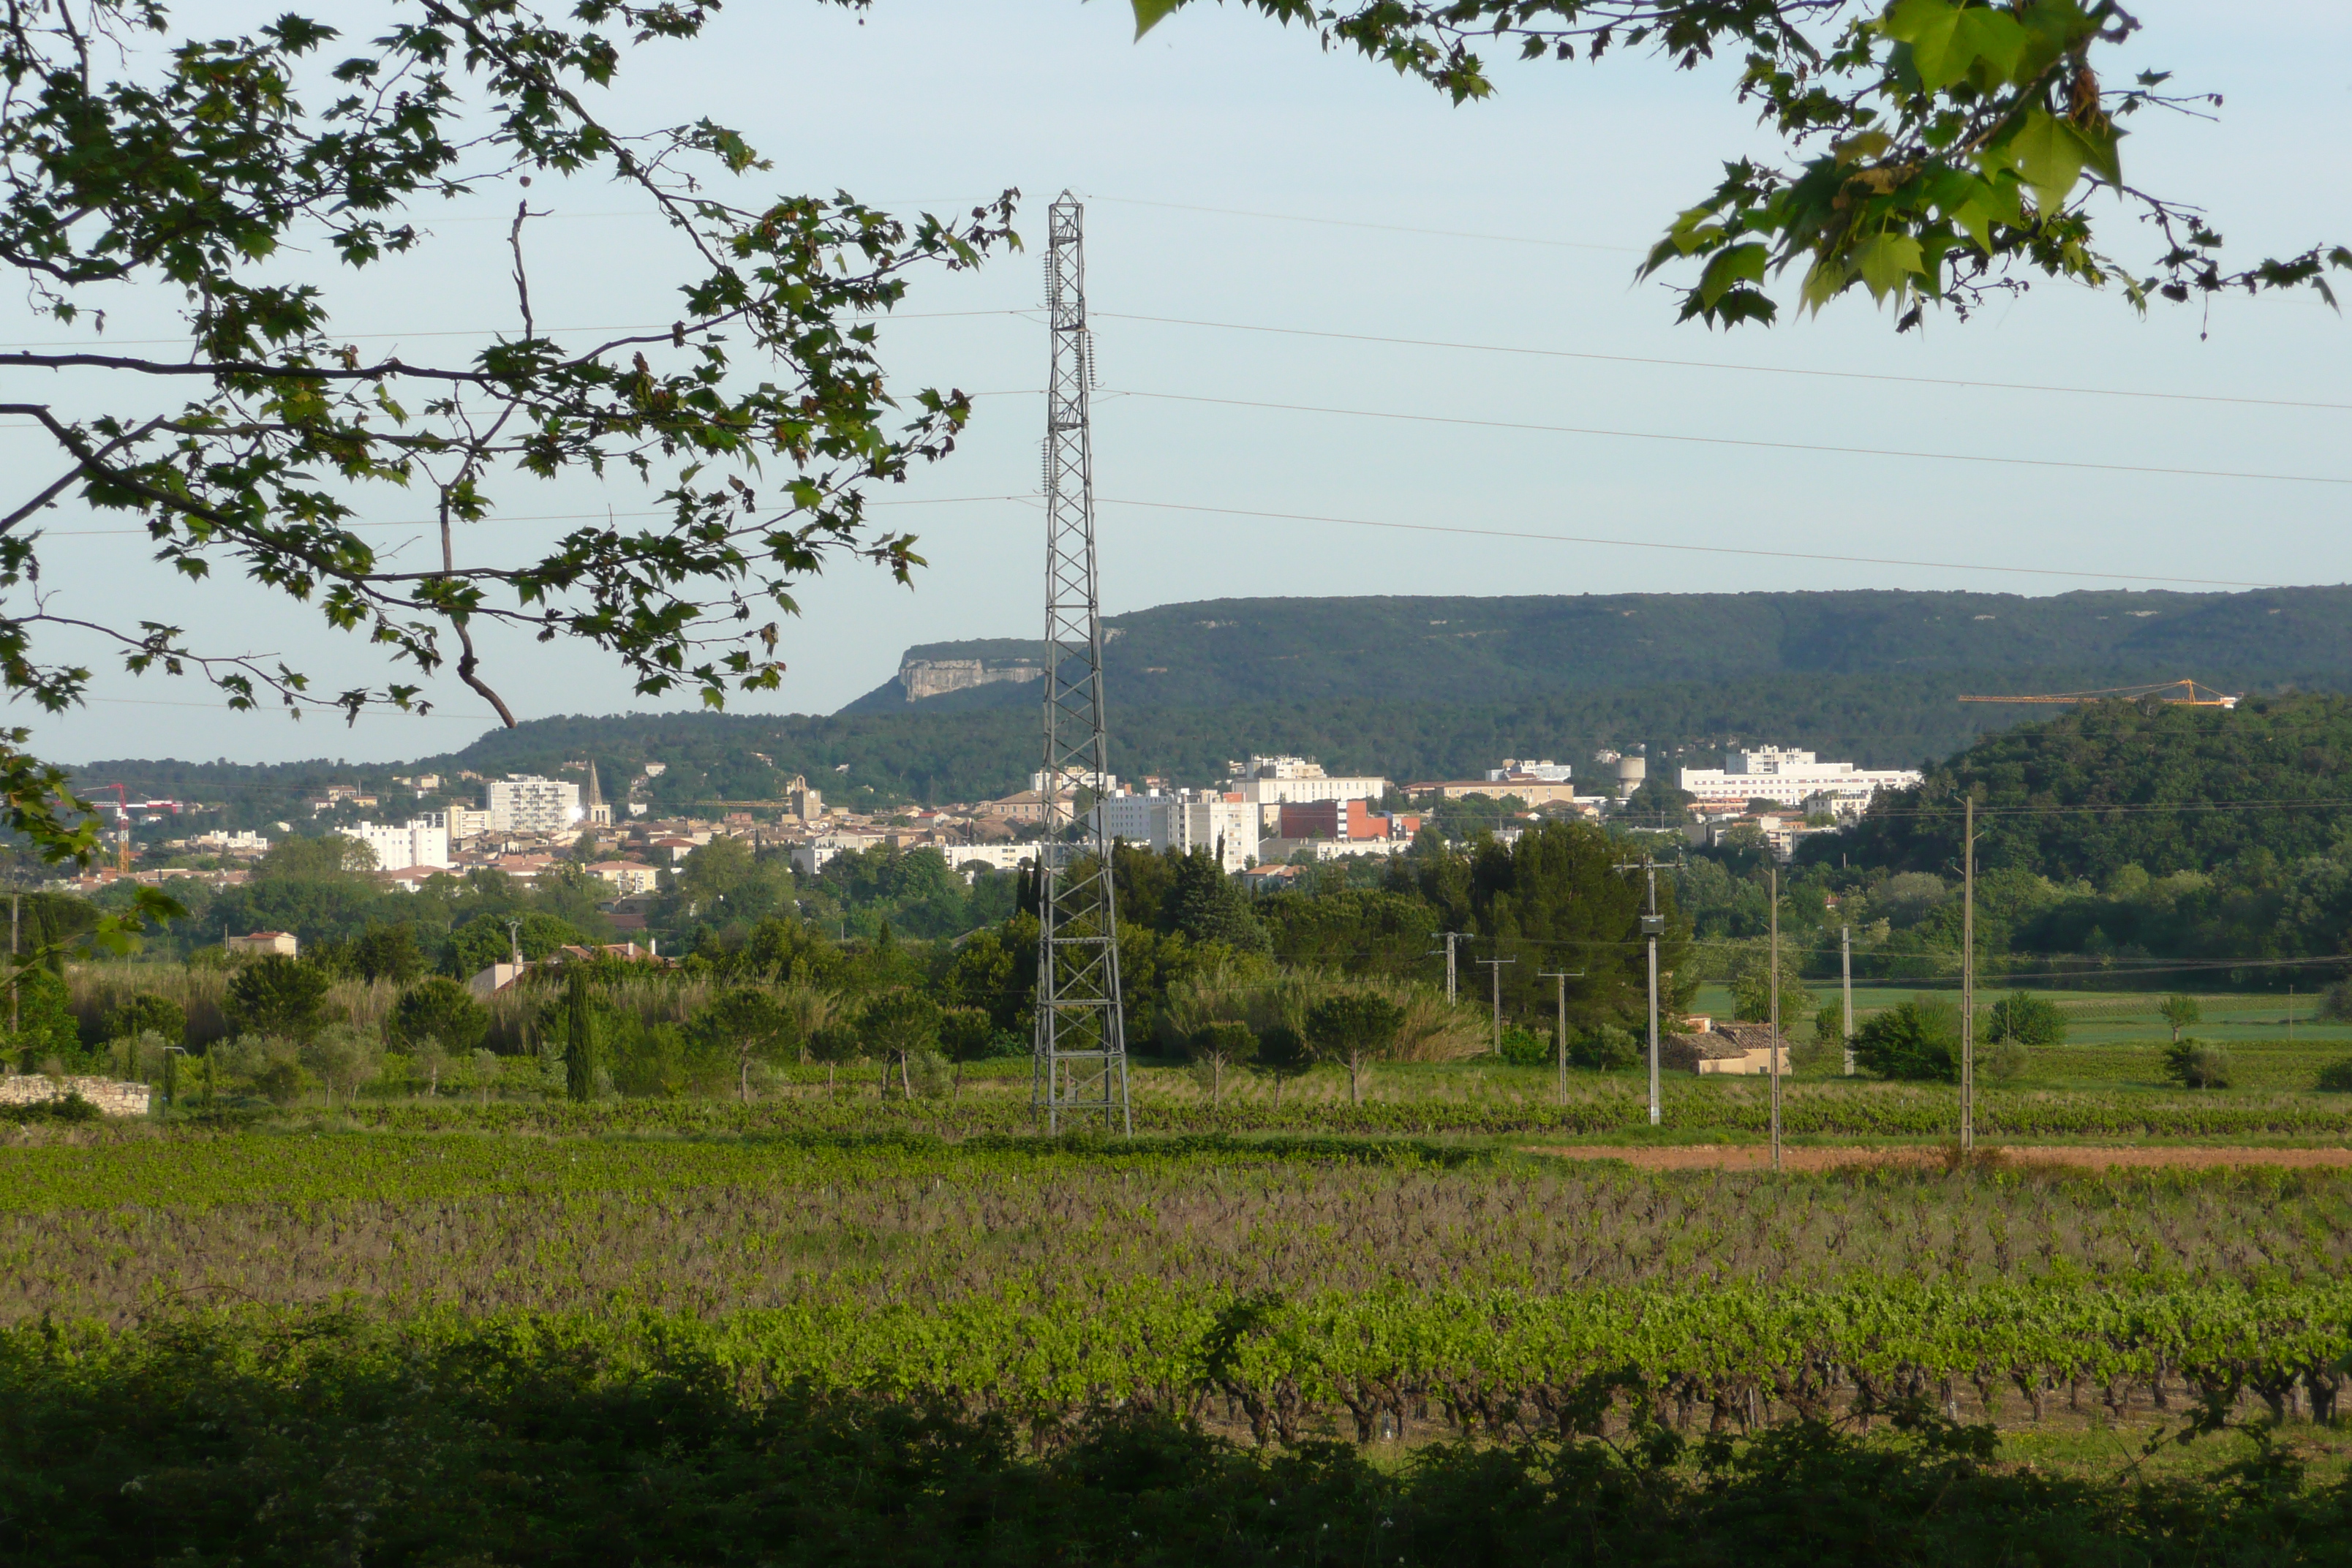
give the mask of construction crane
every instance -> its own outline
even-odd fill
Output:
[[[2235,709],[2242,697],[2221,692],[2189,679],[2135,687],[2064,693],[2003,696],[1981,695],[1960,695],[1957,700],[1966,703],[2035,704],[2076,704],[2113,700],[2152,700],[2168,704],[2201,708]]]

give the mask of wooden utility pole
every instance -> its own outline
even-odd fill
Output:
[[[1489,967],[1492,977],[1493,1036],[1493,1050],[1500,1056],[1502,1027],[1499,1002],[1499,973],[1502,965],[1517,962],[1516,958],[1496,958],[1475,961]]]
[[[1783,1049],[1781,1032],[1778,884],[1776,865],[1768,869],[1770,899],[1769,925],[1769,980],[1770,1042],[1769,1055],[1771,1169],[1777,1173],[1781,1170],[1781,1063]]]
[[[1849,1077],[1855,1075],[1856,1066],[1853,1047],[1854,1027],[1852,989],[1850,926],[1841,926],[1842,954],[1842,989],[1841,1030],[1843,1046],[1843,1074]]]
[[[1964,800],[1964,875],[1959,1144],[1964,1153],[1973,1148],[1973,984],[1974,969],[1973,906],[1974,859],[1973,795]]]
[[[1566,1050],[1565,983],[1568,978],[1582,977],[1585,972],[1539,972],[1538,978],[1554,978],[1557,983],[1556,1036],[1555,1039],[1559,1100],[1563,1105],[1567,1102],[1568,1093]]]

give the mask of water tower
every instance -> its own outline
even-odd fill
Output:
[[[1637,747],[1617,758],[1616,768],[1619,799],[1627,798],[1641,788],[1646,778],[1646,759],[1643,747]]]

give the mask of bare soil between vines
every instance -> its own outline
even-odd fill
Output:
[[[2352,1148],[2231,1147],[2227,1146],[1979,1145],[1971,1163],[2092,1169],[2251,1166],[2352,1169]],[[1746,1143],[1635,1147],[1603,1145],[1523,1145],[1523,1152],[1570,1159],[1620,1161],[1643,1170],[1765,1170],[1771,1166],[1769,1145]],[[1950,1165],[1955,1152],[1949,1146],[1842,1146],[1783,1145],[1782,1169],[1807,1172],[1868,1167],[1936,1168]]]

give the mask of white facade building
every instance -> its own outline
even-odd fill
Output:
[[[511,775],[487,784],[485,805],[489,831],[559,834],[580,823],[583,818],[580,784],[532,775]]]
[[[1723,769],[1681,769],[1679,786],[1704,805],[1744,805],[1750,799],[1766,799],[1794,809],[1816,793],[1862,794],[1864,801],[1878,790],[1906,788],[1919,784],[1922,775],[1916,770],[1862,770],[1848,763],[1822,763],[1811,752],[1768,747],[1726,752]]]
[[[793,865],[805,875],[815,876],[834,856],[845,852],[861,852],[887,842],[881,835],[835,833],[814,837],[793,846],[790,852]]]
[[[1074,793],[1077,788],[1086,788],[1105,795],[1116,793],[1120,787],[1118,775],[1076,769],[1066,769],[1061,776],[1062,781],[1057,793],[1066,795]],[[1045,770],[1038,770],[1030,774],[1029,790],[1042,795],[1045,792],[1049,775]]]
[[[951,868],[959,868],[969,878],[973,868],[984,866],[1003,873],[1016,870],[1025,862],[1034,858],[1037,852],[1035,846],[1008,843],[937,846],[937,850]]]
[[[1104,836],[1161,850],[1171,848],[1187,853],[1198,847],[1221,854],[1220,864],[1227,872],[1240,871],[1257,855],[1260,835],[1258,807],[1248,802],[1223,798],[1159,795],[1108,796],[1094,808],[1097,828]]]
[[[337,831],[368,845],[375,856],[377,870],[400,871],[416,868],[447,868],[450,865],[449,836],[444,814],[434,813],[414,817],[404,826],[360,823]]]
[[[1570,765],[1557,763],[1550,760],[1504,759],[1500,769],[1486,770],[1486,778],[1491,782],[1524,779],[1545,783],[1566,783],[1571,779],[1573,771]]]
[[[1391,789],[1388,780],[1376,776],[1330,776],[1314,760],[1292,756],[1251,755],[1244,763],[1227,763],[1228,777],[1222,791],[1255,808],[1259,830],[1277,828],[1280,805],[1381,798]]]

